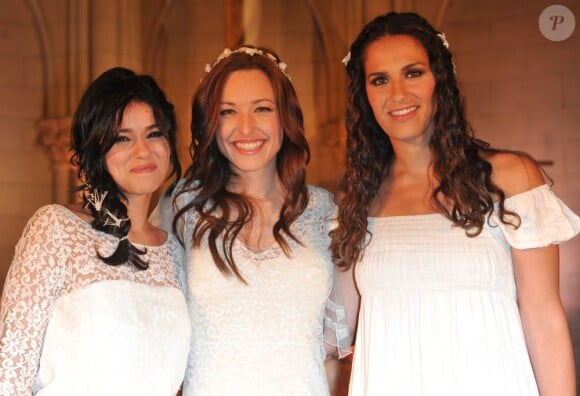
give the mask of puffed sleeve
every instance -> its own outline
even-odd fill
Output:
[[[17,395],[32,394],[33,382],[38,369],[44,334],[52,307],[62,288],[68,273],[67,259],[68,255],[62,241],[63,230],[59,223],[58,216],[53,205],[40,208],[28,222],[15,249],[15,254],[7,275],[3,291],[0,313],[0,395]]]
[[[329,233],[332,228],[336,227],[336,207],[333,201],[331,194],[325,190],[319,189],[320,199],[319,197],[322,216],[322,238],[325,242],[325,247],[328,255],[328,259],[331,263],[332,286],[326,302],[324,324],[324,339],[325,343],[336,347],[336,351],[339,358],[346,357],[352,353],[346,311],[337,273],[336,267],[332,265],[330,253],[330,240]]]
[[[537,248],[559,243],[569,240],[580,232],[580,218],[555,195],[548,185],[543,185],[530,190],[513,196],[505,200],[505,208],[515,212],[521,217],[521,224],[517,229],[510,225],[502,223],[499,219],[496,210],[490,218],[490,224],[499,226],[510,246],[519,249]]]

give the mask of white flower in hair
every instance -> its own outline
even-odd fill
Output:
[[[263,52],[255,48],[240,47],[242,48],[239,48],[244,50],[241,52],[244,52],[252,56],[256,55],[257,54],[262,54],[263,56]],[[271,58],[274,56],[268,56]],[[270,53],[269,55],[271,55]]]
[[[118,218],[107,209],[105,209],[105,211],[108,217],[105,221],[104,225],[106,226],[108,225],[112,225],[116,227],[120,227],[121,223],[128,220],[128,218]]]
[[[442,42],[443,46],[447,49],[449,49],[449,44],[444,33],[443,33],[436,34]]]
[[[347,66],[351,58],[351,52],[349,51],[345,57],[341,60],[341,64],[342,63],[346,66]]]
[[[276,65],[289,80],[290,76],[286,72],[287,64],[278,60],[273,54],[263,51],[257,48],[247,47],[243,46],[232,51],[228,48],[225,48],[212,65],[208,64],[205,65],[205,72],[208,73],[221,61],[229,56],[234,53],[244,53],[253,56],[257,55],[266,57],[276,64]]]
[[[97,212],[99,212],[102,210],[102,206],[106,196],[107,196],[108,192],[109,191],[104,191],[103,193],[99,193],[99,191],[95,189],[88,193],[86,197],[86,198],[88,202],[92,205]]]
[[[223,59],[227,58],[232,52],[229,48],[225,48],[221,54],[218,57],[216,61],[216,63],[218,63]]]

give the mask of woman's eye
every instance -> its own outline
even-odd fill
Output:
[[[162,131],[153,131],[148,134],[148,137],[153,138],[155,138],[164,137],[164,133],[163,135]]]
[[[114,143],[122,142],[126,142],[130,140],[129,139],[127,136],[121,135],[117,135],[114,140]]]
[[[407,72],[407,77],[410,78],[414,78],[422,76],[424,74],[424,70],[412,69]]]
[[[272,107],[264,106],[259,106],[261,107],[257,107],[255,111],[258,112],[272,112],[274,109]]]
[[[373,78],[370,80],[371,85],[377,86],[386,84],[388,81],[388,79],[386,77],[382,76],[378,76]]]
[[[222,116],[230,115],[235,113],[233,109],[222,109],[221,111],[220,109],[219,115]]]

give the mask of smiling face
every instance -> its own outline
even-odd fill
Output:
[[[434,94],[435,84],[435,78],[430,68],[428,54],[420,42],[411,36],[405,35],[382,36],[366,48],[364,59],[365,81],[366,94],[374,115],[378,124],[389,137],[394,145],[398,141],[427,145],[433,130],[432,121],[435,108]]]
[[[256,172],[265,172],[276,175],[276,157],[282,145],[283,135],[277,106],[272,85],[264,72],[256,69],[235,71],[228,78],[224,86],[220,107],[220,114],[219,127],[216,137],[219,150],[228,160],[235,173],[241,176],[245,174]]]
[[[111,176],[120,189],[129,199],[133,196],[140,195],[151,195],[160,187],[168,175],[170,151],[168,141],[157,124],[150,106],[140,102],[132,102],[125,108],[116,140],[105,156],[106,166]]]

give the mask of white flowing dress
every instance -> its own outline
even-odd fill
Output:
[[[190,324],[184,292],[184,274],[180,267],[183,251],[177,240],[170,235],[162,246],[138,246],[147,249],[146,259],[150,268],[142,271],[128,265],[108,266],[96,256],[96,248],[104,255],[109,255],[116,247],[119,239],[96,230],[63,206],[49,205],[39,209],[29,221],[16,247],[15,255],[5,283],[0,314],[0,395],[88,396],[175,396],[180,387],[186,367],[190,336]]]
[[[373,236],[362,261],[356,265],[355,276],[361,296],[357,335],[349,394],[353,396],[393,395],[398,396],[517,396],[539,395],[527,350],[519,315],[510,247],[521,249],[540,247],[570,239],[580,231],[580,219],[556,197],[546,184],[506,199],[505,206],[521,215],[522,225],[516,230],[500,222],[495,214],[491,216],[491,226],[486,223],[481,234],[473,238],[467,237],[464,231],[439,214],[369,218],[369,228]]]
[[[234,277],[222,274],[215,265],[205,239],[201,248],[186,249],[186,271],[190,294],[188,303],[192,322],[192,339],[190,357],[183,390],[183,396],[274,395],[321,396],[330,394],[324,367],[323,323],[336,307],[329,300],[333,284],[333,267],[329,253],[328,218],[335,212],[332,196],[323,189],[309,187],[309,204],[301,216],[292,224],[291,231],[303,242],[303,246],[287,238],[293,254],[288,258],[277,244],[257,253],[236,241],[233,248],[233,256],[246,284]],[[199,215],[190,210],[185,216],[182,232],[186,246],[191,246],[192,230]],[[191,201],[192,193],[179,195],[178,206]],[[160,210],[161,223],[165,225],[172,216]],[[340,339],[347,340],[348,336],[343,332]]]

